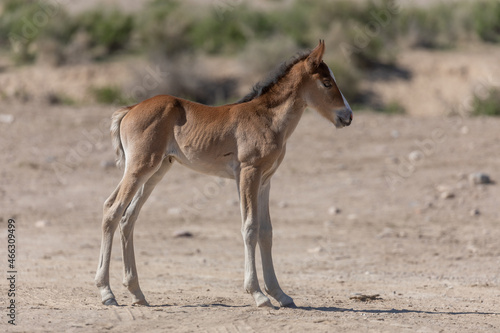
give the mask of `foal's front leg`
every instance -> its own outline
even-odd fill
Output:
[[[258,200],[261,177],[261,172],[253,166],[249,166],[241,169],[239,177],[239,190],[242,219],[242,228],[241,230],[244,241],[245,249],[245,269],[244,286],[247,292],[253,296],[257,306],[268,306],[273,307],[268,297],[264,295],[260,288],[256,272],[255,255],[255,250],[258,239],[259,232],[258,207]]]
[[[265,287],[266,292],[278,301],[281,307],[295,307],[295,305],[292,298],[285,294],[282,290],[278,282],[274,269],[272,257],[272,227],[269,210],[270,180],[267,183],[262,185],[259,194],[259,236],[258,241],[260,249],[262,262]]]

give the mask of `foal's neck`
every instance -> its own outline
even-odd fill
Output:
[[[282,137],[286,141],[295,129],[306,107],[306,104],[300,94],[300,82],[297,82],[285,77],[272,88],[267,94],[262,96],[263,100],[263,104],[266,108],[272,121],[272,129]]]

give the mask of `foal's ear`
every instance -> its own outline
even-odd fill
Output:
[[[318,45],[309,55],[306,60],[306,67],[310,73],[315,73],[322,61],[323,56],[325,49],[325,45],[324,40],[320,40]]]

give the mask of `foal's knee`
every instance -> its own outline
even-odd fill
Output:
[[[109,203],[105,201],[104,207],[104,211],[102,223],[102,228],[104,232],[113,231],[115,230],[120,220],[121,214],[119,207],[113,204],[109,205]]]
[[[254,223],[244,223],[241,230],[245,242],[251,242],[256,241],[259,234],[259,229],[258,224]]]
[[[111,207],[115,200],[115,196],[110,196],[104,203],[103,209],[105,210],[111,208]]]

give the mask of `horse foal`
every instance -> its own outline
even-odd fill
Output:
[[[120,228],[124,270],[124,284],[132,294],[134,304],[148,305],[139,285],[134,253],[133,238],[134,225],[141,208],[155,187],[175,161],[199,172],[236,180],[240,203],[245,254],[244,289],[253,296],[257,306],[272,306],[270,300],[262,291],[257,277],[255,259],[255,247],[259,244],[263,268],[265,291],[282,306],[295,307],[293,299],[283,292],[275,275],[271,253],[272,241],[272,229],[269,211],[269,195],[271,178],[284,158],[287,140],[295,129],[306,107],[315,109],[338,128],[350,125],[352,118],[352,110],[337,86],[333,73],[322,60],[325,48],[325,42],[321,41],[313,51],[294,58],[280,67],[279,71],[266,82],[257,84],[251,93],[235,104],[211,107],[167,95],[156,96],[140,103],[117,111],[113,114],[111,129],[113,144],[118,156],[118,165],[124,167],[123,176],[117,187],[104,204],[102,227],[102,241],[98,267],[95,279],[104,305],[118,305],[109,284],[109,270],[113,236],[116,229]]]

